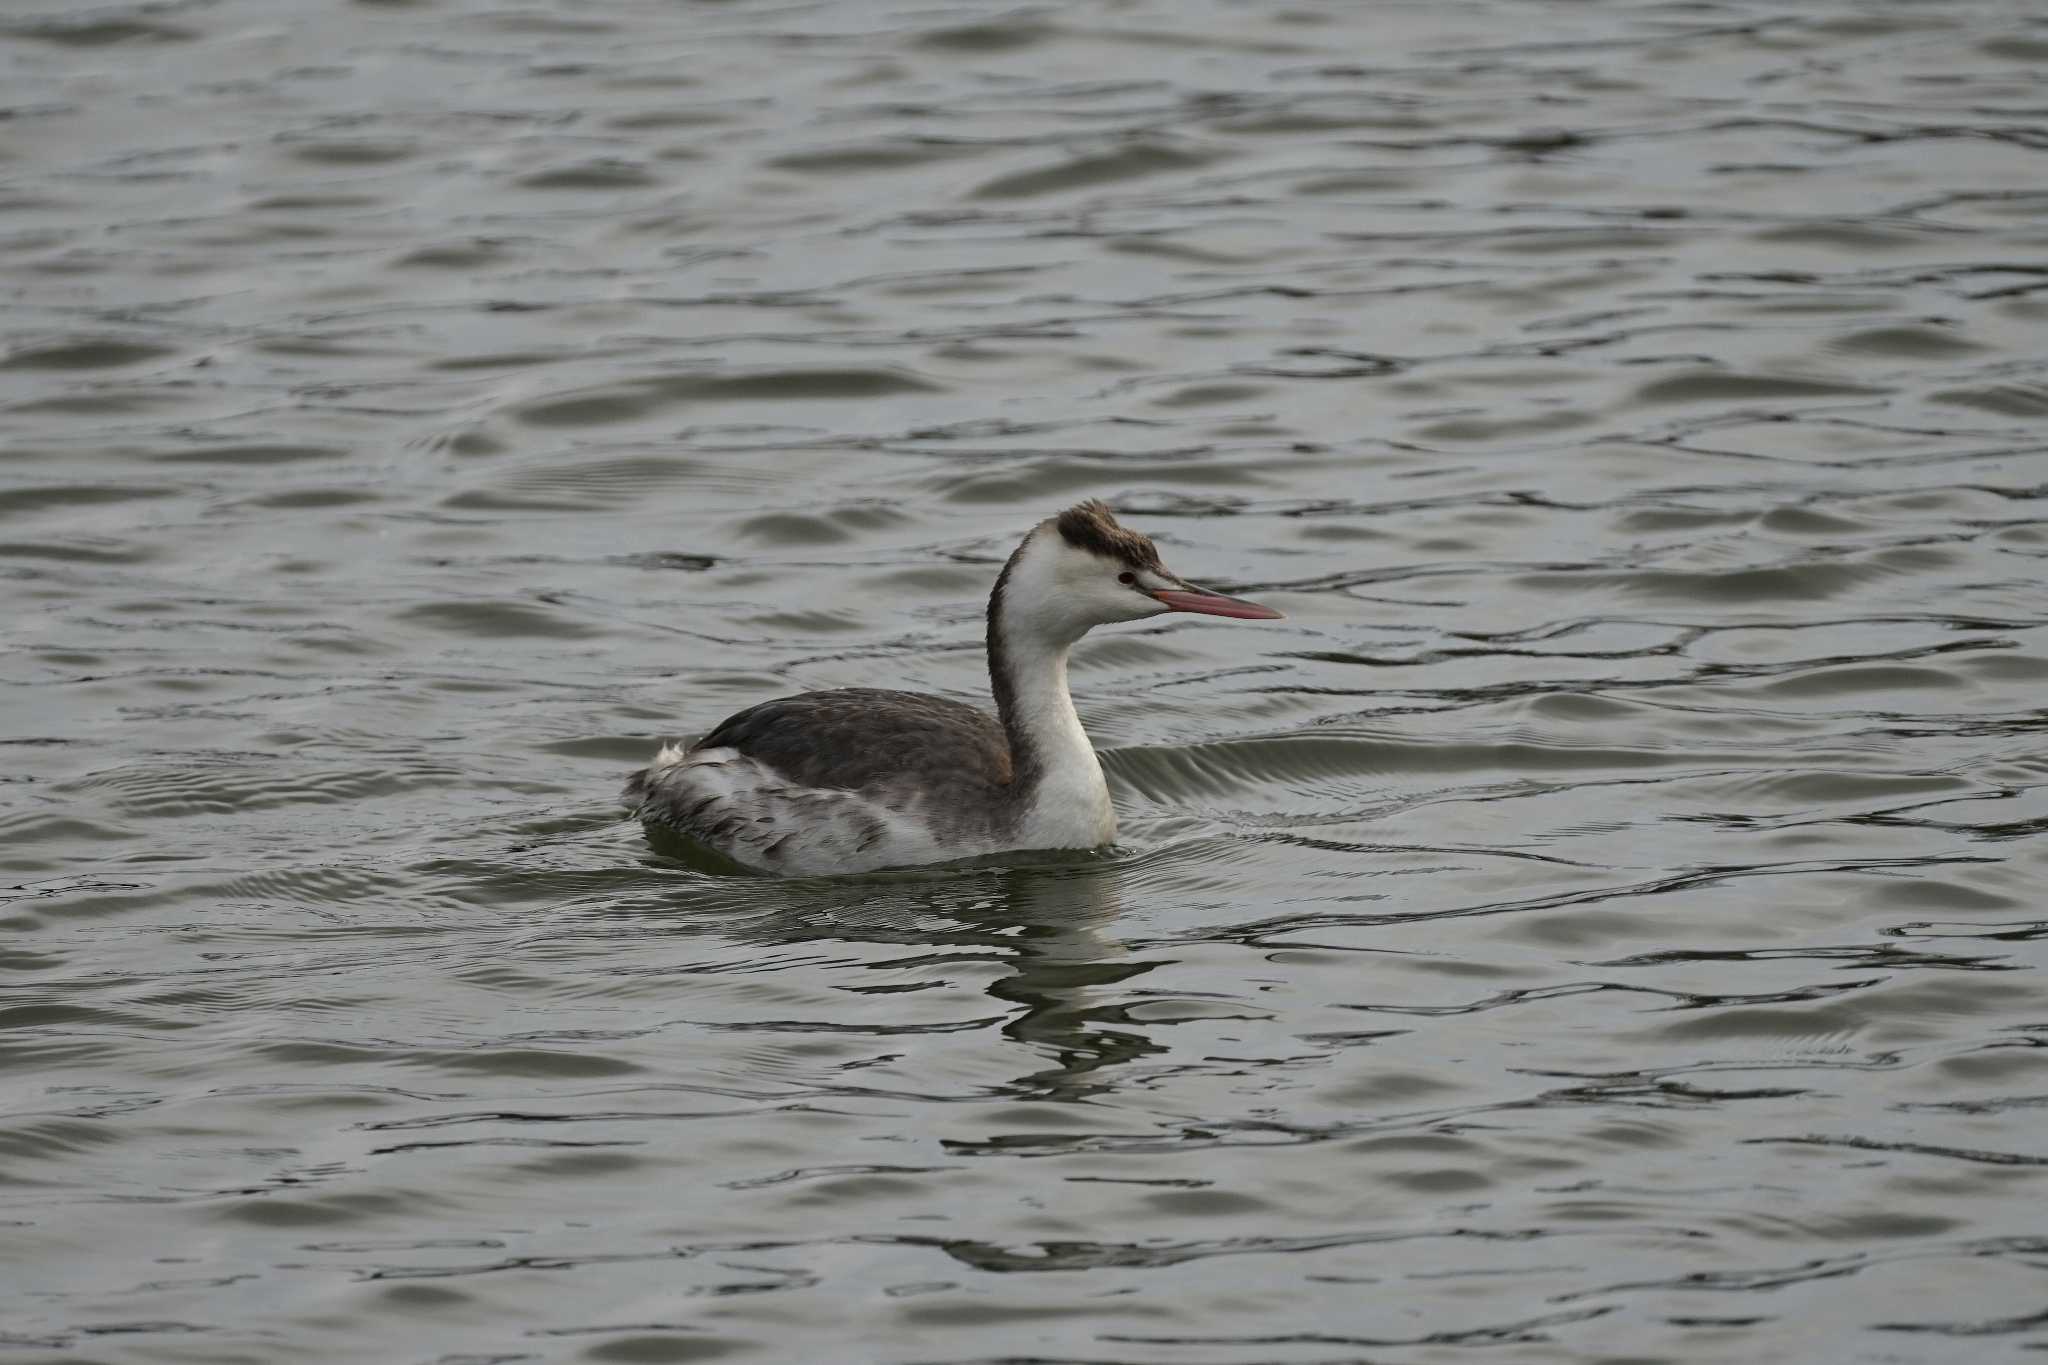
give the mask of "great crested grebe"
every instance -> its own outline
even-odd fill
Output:
[[[621,799],[641,820],[673,828],[747,868],[790,875],[867,872],[1021,850],[1094,848],[1114,841],[1117,824],[1102,769],[1073,705],[1067,682],[1068,651],[1092,627],[1179,611],[1245,619],[1280,619],[1277,610],[1196,587],[1166,570],[1151,539],[1119,525],[1105,503],[1088,500],[1039,524],[1022,541],[997,577],[987,608],[987,656],[997,717],[956,701],[927,694],[864,688],[816,691],[764,702],[728,717],[688,750],[669,745],[627,782]]]

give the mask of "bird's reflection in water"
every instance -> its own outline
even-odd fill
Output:
[[[1162,964],[1159,959],[1134,959],[1112,930],[1121,911],[1122,869],[1107,863],[1078,869],[1005,868],[999,871],[1005,894],[997,906],[974,913],[986,925],[1007,924],[1003,938],[1013,946],[1013,973],[990,984],[989,995],[1023,1008],[1003,1026],[1003,1034],[1024,1043],[1053,1063],[1019,1077],[1012,1085],[1020,1096],[1071,1101],[1111,1088],[1106,1070],[1166,1049],[1143,1034],[1122,1026],[1122,1007],[1103,1002],[1100,988],[1128,981]]]
[[[941,950],[955,963],[965,955],[1004,962],[1013,969],[987,986],[988,994],[1007,1008],[1002,1033],[1030,1050],[1033,1065],[1004,1088],[1018,1098],[1076,1101],[1112,1088],[1107,1071],[1166,1049],[1126,1022],[1121,1004],[1105,999],[1103,988],[1131,980],[1163,964],[1163,959],[1133,959],[1117,932],[1128,866],[1107,856],[1076,862],[1070,855],[1010,855],[1002,865],[963,866],[852,877],[782,880],[714,875],[692,881],[722,905],[721,927],[739,939],[787,945],[828,940],[920,946]],[[656,851],[707,874],[727,871],[680,837],[650,826],[649,842]],[[663,898],[674,909],[672,883]]]

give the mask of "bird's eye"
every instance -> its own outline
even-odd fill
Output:
[[[1118,574],[1118,580],[1121,584],[1128,585],[1133,585],[1137,582],[1135,573],[1128,571]]]

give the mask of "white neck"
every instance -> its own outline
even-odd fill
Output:
[[[1068,645],[1016,638],[1016,631],[1003,652],[1011,686],[1004,720],[1014,748],[1022,747],[1029,753],[1027,780],[1035,779],[1035,788],[1024,796],[1022,835],[1030,847],[1094,847],[1114,840],[1116,820],[1098,758],[1077,714],[1068,686]]]

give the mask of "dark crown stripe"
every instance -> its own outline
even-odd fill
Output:
[[[1071,546],[1123,563],[1132,568],[1157,570],[1161,567],[1159,554],[1153,542],[1143,534],[1124,528],[1118,524],[1110,508],[1099,500],[1089,500],[1063,511],[1055,520],[1056,529],[1064,541]]]

